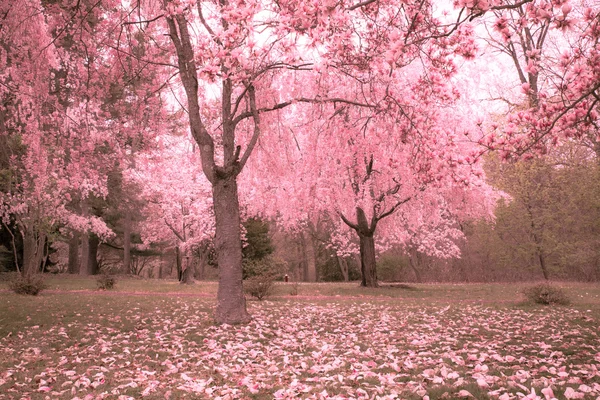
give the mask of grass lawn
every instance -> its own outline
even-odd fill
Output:
[[[170,281],[120,279],[114,291],[97,292],[95,278],[50,277],[48,290],[36,297],[17,296],[0,284],[0,399],[101,399],[181,399],[361,398],[366,399],[475,398],[479,399],[600,398],[600,285],[560,283],[574,302],[570,307],[545,307],[526,304],[520,294],[524,284],[426,284],[368,290],[357,288],[357,283],[299,284],[297,296],[291,296],[293,284],[278,284],[273,297],[261,302],[251,300],[247,303],[254,320],[246,326],[215,326],[212,321],[216,283],[203,281],[187,287]]]

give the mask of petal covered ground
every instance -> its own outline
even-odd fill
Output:
[[[90,315],[53,315],[52,323],[33,326],[0,339],[0,399],[19,398],[185,398],[255,399],[330,398],[390,399],[397,398],[497,398],[501,399],[600,398],[600,341],[597,322],[585,312],[569,308],[492,307],[479,305],[421,306],[403,304],[399,301],[286,301],[250,302],[250,310],[255,319],[247,326],[214,326],[211,322],[211,301],[195,298],[134,299],[120,314],[109,312],[99,303],[89,304]]]

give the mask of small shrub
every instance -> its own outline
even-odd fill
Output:
[[[97,286],[99,290],[109,290],[113,289],[116,283],[116,279],[114,275],[103,274],[98,277],[97,282]]]
[[[295,282],[291,284],[290,293],[291,296],[297,296],[299,292],[299,283],[297,282]]]
[[[47,287],[42,277],[42,276],[36,274],[24,276],[20,275],[14,279],[9,283],[9,288],[13,291],[18,294],[27,295],[32,295],[34,296],[38,294]]]
[[[259,260],[246,260],[244,263],[244,267],[246,278],[244,281],[244,289],[246,293],[260,300],[270,295],[276,280],[281,278],[282,273],[287,267],[283,261],[271,256],[267,256]]]
[[[259,276],[254,276],[244,281],[244,289],[246,293],[260,300],[272,294],[273,289],[275,280],[273,275],[261,275]]]
[[[527,299],[533,303],[547,305],[568,305],[570,302],[569,298],[563,290],[548,283],[540,283],[524,290],[523,292]]]

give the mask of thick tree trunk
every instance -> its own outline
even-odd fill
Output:
[[[360,242],[361,266],[361,271],[362,277],[361,286],[366,287],[378,287],[376,268],[376,256],[373,235],[367,236],[359,234]]]
[[[82,236],[81,253],[81,261],[79,270],[79,274],[83,276],[87,276],[91,274],[90,269],[90,265],[89,261],[90,257],[89,243],[89,239],[90,234],[85,232]]]
[[[99,273],[99,268],[97,256],[98,249],[100,242],[99,238],[94,234],[90,234],[88,240],[88,270],[91,275],[95,275]]]
[[[219,271],[219,283],[217,296],[216,319],[217,323],[237,324],[249,322],[251,318],[247,311],[242,281],[242,247],[240,227],[240,218],[238,192],[236,178],[233,176],[225,179],[218,179],[213,185],[213,195],[215,219],[215,246]]]
[[[316,260],[315,249],[312,236],[307,232],[303,232],[302,236],[304,244],[304,255],[306,263],[306,273],[305,277],[307,282],[317,282],[317,275]]]
[[[28,276],[39,272],[42,260],[45,241],[45,235],[39,233],[37,234],[31,229],[27,229],[23,238],[23,261],[22,276]]]
[[[193,269],[190,265],[189,267],[185,268],[182,273],[182,277],[180,281],[181,284],[186,284],[190,285],[196,283],[194,282],[193,273]]]
[[[182,260],[182,271],[180,283],[183,284],[194,284],[194,277],[193,275],[194,269],[192,265],[192,261],[187,251],[185,251]]]
[[[73,232],[73,236],[69,239],[68,268],[68,274],[75,274],[79,273],[79,236],[80,236],[78,232]]]

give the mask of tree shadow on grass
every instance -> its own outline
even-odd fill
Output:
[[[416,287],[408,284],[402,283],[392,283],[390,284],[381,284],[380,287],[385,288],[400,289],[414,291],[420,290]]]

